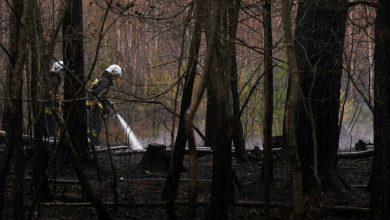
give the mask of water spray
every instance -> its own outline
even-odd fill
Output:
[[[142,145],[137,138],[134,133],[129,126],[126,121],[122,118],[118,112],[116,112],[116,115],[121,125],[126,132],[127,139],[133,150],[143,150],[143,146]]]
[[[115,114],[119,121],[123,129],[125,130],[128,144],[129,144],[132,149],[137,151],[138,150],[142,150],[144,149],[142,145],[137,138],[134,133],[131,129],[128,124],[118,112],[115,107],[113,102],[109,101],[108,103],[109,105],[112,109],[114,114]]]

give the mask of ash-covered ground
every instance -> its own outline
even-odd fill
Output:
[[[156,167],[152,169],[144,169],[137,165],[141,160],[142,154],[119,155],[114,153],[113,157],[117,175],[119,202],[123,205],[115,210],[111,207],[109,211],[115,219],[167,219],[163,204],[159,204],[167,170]],[[365,186],[368,181],[371,168],[372,159],[339,160],[338,174],[351,186],[350,190],[339,192],[316,193],[313,200],[311,194],[305,195],[306,219],[367,219],[367,212],[361,212],[332,210],[328,207],[368,207],[369,199],[369,194],[365,192]],[[54,201],[45,202],[40,206],[37,218],[42,219],[98,219],[93,207],[82,205],[86,202],[71,165],[65,161],[57,160],[55,171],[51,173],[50,178],[60,180],[76,180],[72,183],[51,183],[50,187],[54,197]],[[271,209],[272,219],[289,219],[291,215],[291,180],[289,164],[280,155],[275,157],[274,164],[274,170],[275,178],[271,185],[271,203],[277,205]],[[233,159],[233,168],[243,188],[240,190],[236,189],[236,202],[245,203],[260,202],[264,201],[264,183],[261,179],[261,161],[256,161],[240,163]],[[98,156],[100,175],[94,165],[85,166],[84,170],[87,174],[93,187],[103,202],[114,202],[113,175],[107,152],[99,152]],[[212,172],[212,155],[208,154],[198,159],[198,201],[208,203],[210,199]],[[264,209],[259,207],[238,207],[232,207],[231,215],[232,219],[259,219],[264,217]],[[183,171],[179,191],[178,201],[186,201],[189,175]],[[5,211],[5,217],[12,217],[12,186],[11,182],[6,196],[9,197],[8,207]],[[177,206],[178,219],[186,219],[186,205]],[[30,183],[27,177],[26,184],[26,203],[31,202]],[[198,214],[200,218],[205,217],[207,210],[207,204],[198,207]],[[31,159],[26,164],[26,176],[31,175]],[[79,203],[79,206],[54,205],[52,203],[65,203]],[[183,165],[188,166],[187,158]]]

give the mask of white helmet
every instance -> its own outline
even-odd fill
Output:
[[[59,62],[55,62],[52,67],[51,72],[53,72],[57,73],[63,69],[64,68],[63,63],[63,61],[57,61]]]
[[[106,70],[109,74],[113,76],[122,77],[122,71],[121,67],[115,64],[113,64],[109,66]]]

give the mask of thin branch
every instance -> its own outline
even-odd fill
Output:
[[[356,89],[363,99],[363,100],[370,110],[372,114],[374,111],[374,106],[370,103],[368,98],[364,95],[364,93],[359,87],[355,81],[354,82],[353,76],[348,73],[347,74],[349,78],[350,78],[353,85],[355,89]]]
[[[5,52],[10,62],[10,63],[14,63],[15,61],[7,49],[1,44],[0,43],[0,48]]]
[[[241,117],[242,114],[250,100],[250,99],[252,96],[252,95],[259,84],[260,81],[264,75],[264,73],[262,73],[256,80],[254,84],[251,88],[248,95],[243,104],[239,113],[238,117]]]

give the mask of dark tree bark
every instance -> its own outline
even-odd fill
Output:
[[[286,102],[284,125],[284,130],[287,146],[286,154],[291,163],[292,171],[292,183],[293,205],[293,214],[292,219],[303,219],[304,211],[303,205],[302,178],[301,165],[298,153],[298,149],[296,137],[295,115],[296,107],[300,98],[299,89],[300,91],[300,85],[294,40],[292,32],[290,0],[282,0],[282,17],[285,41],[286,45],[289,71],[289,83],[288,88],[289,90]]]
[[[211,16],[206,16],[207,14],[205,12],[209,11],[210,7],[205,6],[204,1],[197,5],[202,8],[198,10],[202,13],[201,19],[202,27],[207,18],[209,18],[209,29],[206,29],[210,34],[207,41],[207,51],[204,71],[201,77],[199,85],[194,96],[194,100],[189,107],[185,115],[185,125],[186,135],[188,139],[189,155],[189,172],[190,176],[189,191],[188,195],[189,199],[189,215],[190,219],[196,219],[197,185],[197,154],[195,141],[193,124],[194,116],[200,104],[200,102],[203,96],[210,73],[212,70],[213,55],[216,45],[216,40],[217,36],[216,32],[217,28],[217,20],[218,16],[215,15],[218,13],[212,13]]]
[[[9,148],[14,148],[15,164],[15,174],[14,219],[18,220],[24,218],[24,151],[22,133],[23,135],[23,118],[22,103],[23,71],[26,63],[27,55],[27,46],[30,27],[30,20],[32,16],[32,5],[30,0],[25,0],[22,2],[15,2],[17,7],[22,7],[22,16],[18,22],[20,22],[20,26],[16,44],[17,48],[15,63],[10,76],[9,75],[8,90],[10,99],[7,102],[7,111],[5,115],[7,122],[5,127],[6,135],[5,141]]]
[[[205,147],[209,147],[214,148],[216,143],[217,135],[216,131],[217,127],[217,115],[218,113],[216,103],[216,99],[215,95],[213,91],[213,86],[211,82],[207,82],[207,99],[206,114],[205,135],[207,142],[204,143]]]
[[[54,29],[47,39],[45,38],[42,23],[42,16],[39,12],[39,6],[38,1],[33,0],[33,26],[31,30],[31,59],[32,66],[31,70],[31,95],[33,112],[35,120],[34,129],[34,138],[32,142],[34,150],[33,177],[32,181],[34,194],[28,217],[28,220],[32,218],[33,212],[36,208],[35,205],[43,199],[50,200],[51,198],[50,190],[48,182],[49,168],[53,161],[53,156],[55,158],[58,147],[56,144],[53,150],[53,155],[49,156],[48,147],[55,142],[47,141],[43,141],[43,118],[44,104],[37,99],[49,100],[55,102],[57,97],[52,84],[43,83],[50,79],[47,78],[51,62],[58,34],[61,29],[64,15],[68,10],[70,2],[64,2],[59,13],[59,20]],[[54,110],[57,111],[56,107]]]
[[[105,220],[108,219],[112,219],[108,212],[103,203],[100,199],[95,193],[89,181],[88,176],[84,173],[80,158],[76,151],[76,150],[72,143],[68,130],[65,125],[64,119],[60,117],[57,111],[54,111],[53,114],[59,125],[60,131],[60,140],[62,140],[62,145],[65,147],[69,154],[69,158],[72,165],[75,171],[81,187],[84,194],[85,194],[86,198],[94,207],[98,215],[99,219]]]
[[[234,129],[233,128],[232,138],[235,149],[235,154],[237,159],[240,160],[245,161],[249,160],[248,154],[246,151],[246,146],[244,136],[242,123],[240,119],[240,113],[241,107],[239,94],[238,83],[238,72],[237,67],[236,48],[234,43],[232,50],[232,59],[231,82],[232,104],[233,111]],[[229,22],[232,26],[229,34],[231,39],[235,40],[238,22],[240,5],[240,1],[236,1],[235,5],[229,8]]]
[[[390,2],[385,0],[379,0],[378,3],[375,25],[375,45],[374,66],[375,70],[374,81],[374,94],[375,98],[374,113],[374,135],[375,151],[374,160],[370,182],[371,201],[371,210],[373,215],[373,219],[390,219],[390,175],[389,171],[390,167],[390,137],[389,133],[390,129],[390,49]]]
[[[218,36],[213,54],[213,58],[210,80],[212,87],[213,94],[215,98],[217,110],[216,119],[216,140],[214,148],[213,161],[213,167],[212,188],[210,208],[208,214],[208,219],[228,219],[230,206],[234,203],[234,196],[235,191],[233,183],[232,161],[231,158],[232,154],[231,149],[231,137],[233,129],[230,100],[231,96],[231,87],[232,56],[234,44],[234,39],[230,33],[231,31],[235,34],[235,30],[230,30],[230,28],[235,28],[229,22],[228,11],[228,7],[234,7],[235,1],[224,1],[216,0],[216,1],[204,3],[211,7],[207,11],[209,17],[216,16]],[[206,30],[206,40],[211,40],[214,33],[208,27]]]
[[[31,91],[32,109],[34,118],[36,119],[33,125],[34,136],[33,145],[34,151],[33,174],[33,183],[34,191],[39,198],[42,192],[45,199],[50,198],[50,192],[47,178],[44,178],[45,174],[48,164],[48,160],[49,156],[47,147],[49,144],[46,145],[42,139],[43,133],[43,105],[38,100],[40,97],[40,93],[39,91],[40,87],[41,79],[38,72],[38,58],[38,53],[35,48],[32,49],[31,58],[32,67],[31,70]]]
[[[18,39],[21,24],[20,19],[22,15],[23,9],[23,0],[15,0],[11,2],[11,4],[15,12],[10,16],[9,23],[9,42],[10,64],[7,69],[6,76],[8,88],[7,87],[6,95],[10,97],[10,81],[11,83],[12,70],[15,69],[15,61],[18,55]],[[1,220],[4,208],[4,195],[6,182],[10,167],[10,164],[14,150],[15,146],[12,142],[13,140],[17,144],[21,144],[21,136],[19,137],[14,133],[12,138],[10,133],[9,135],[6,135],[6,142],[5,151],[0,161],[0,218]],[[11,131],[11,129],[15,129],[12,119],[10,116],[15,115],[15,111],[12,115],[11,110],[9,104],[11,103],[7,102],[5,107],[5,111],[3,117],[3,128],[7,131]],[[18,118],[21,120],[21,117]]]
[[[84,61],[83,38],[83,31],[82,0],[72,0],[69,11],[65,15],[63,25],[63,52],[64,64],[66,68],[64,87],[64,99],[69,100],[79,98],[84,98],[86,94],[85,90]],[[86,113],[86,109],[84,101],[76,101],[72,102],[68,102],[64,103],[64,118],[67,123],[67,126],[72,143],[75,147],[78,154],[80,154],[84,161],[89,161],[90,159],[88,151],[87,130]]]
[[[198,61],[198,56],[200,45],[201,39],[202,29],[199,18],[195,18],[194,25],[189,53],[189,57],[188,64],[185,75],[185,81],[180,109],[180,117],[177,134],[174,147],[171,156],[171,160],[169,170],[162,194],[162,198],[167,201],[167,209],[168,215],[172,218],[176,217],[175,216],[173,204],[177,197],[178,190],[180,178],[180,174],[182,170],[183,165],[183,160],[187,138],[185,134],[185,114],[189,107],[191,103],[194,83],[196,73],[196,69]],[[199,12],[199,8],[196,1],[194,1],[194,6],[197,17],[200,16]]]
[[[297,106],[297,114],[296,118],[297,128],[297,143],[299,147],[299,153],[302,165],[304,188],[308,189],[311,187],[321,185],[325,188],[329,188],[333,189],[338,188],[337,181],[334,174],[337,162],[337,154],[339,138],[338,123],[340,89],[342,70],[342,58],[347,8],[347,2],[343,0],[319,1],[310,1],[304,0],[299,2],[296,21],[297,25],[295,37],[297,60],[300,77],[302,99]]]
[[[271,6],[271,0],[265,0],[263,4],[263,12],[264,34],[264,105],[263,128],[263,148],[264,152],[263,167],[263,171],[265,183],[264,197],[266,202],[266,214],[269,218],[270,187],[270,183],[273,178],[273,171],[272,148],[272,136],[273,114],[273,77],[272,46],[272,29]]]
[[[48,180],[45,174],[48,167],[48,161],[49,157],[48,148],[49,144],[44,142],[42,138],[43,134],[43,117],[44,107],[41,102],[37,101],[42,98],[48,100],[50,97],[42,97],[42,92],[43,87],[42,74],[40,74],[40,63],[43,58],[40,49],[40,44],[41,38],[40,34],[34,32],[34,30],[43,33],[40,16],[36,10],[33,10],[33,20],[34,28],[31,32],[31,78],[30,87],[31,89],[30,94],[32,102],[32,109],[34,121],[33,128],[34,137],[33,144],[34,153],[33,170],[33,190],[35,194],[35,198],[40,201],[42,196],[45,199],[51,199],[51,198]],[[33,0],[34,9],[38,9],[37,1]]]
[[[86,175],[82,169],[82,165],[73,145],[72,145],[70,137],[68,132],[67,131],[63,131],[63,135],[64,135],[63,139],[65,144],[71,155],[71,162],[78,178],[79,182],[84,194],[85,194],[87,200],[91,202],[91,203],[94,207],[99,217],[99,219],[103,220],[107,220],[111,219],[111,218],[104,205],[98,196],[94,192],[92,187],[89,182],[88,176]]]
[[[238,86],[238,79],[237,64],[235,48],[232,50],[234,50],[232,60],[232,74],[231,83],[232,101],[233,109],[234,129],[232,135],[233,144],[234,144],[236,158],[239,160],[245,161],[249,160],[248,154],[246,150],[246,144],[245,142],[243,128],[242,123],[240,117],[240,105],[241,107]]]
[[[85,174],[82,169],[81,161],[90,161],[88,150],[86,114],[86,110],[84,100],[64,103],[64,120],[55,113],[55,116],[60,128],[62,128],[60,140],[69,152],[70,160],[74,168],[84,193],[88,201],[90,201],[95,208],[100,219],[110,219],[110,216],[100,199],[94,192],[92,187],[89,182],[88,178]],[[84,60],[83,39],[82,0],[72,0],[70,8],[64,16],[63,29],[63,41],[64,64],[66,68],[64,87],[64,99],[68,99],[85,98]]]
[[[213,90],[211,82],[207,82],[207,97],[206,116],[205,135],[207,142],[204,143],[205,147],[209,147],[214,148],[214,147],[216,143],[216,136],[217,136],[216,132],[217,126],[216,128],[217,122],[217,113],[218,115],[217,109],[215,95],[213,94]]]

